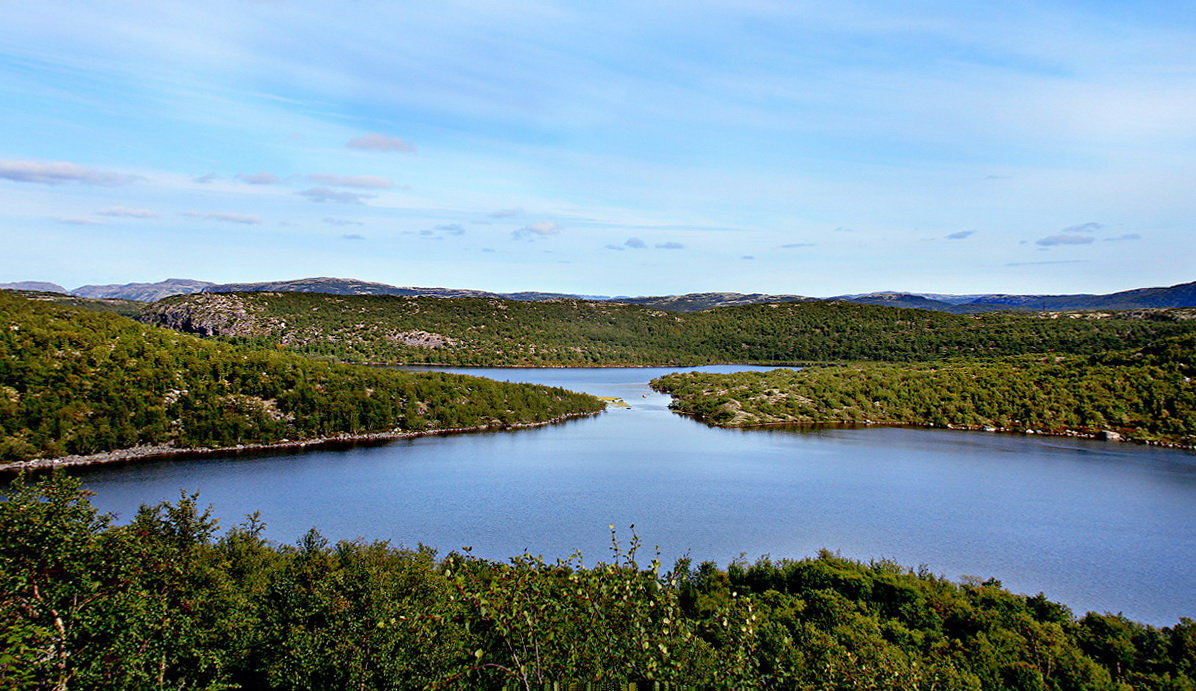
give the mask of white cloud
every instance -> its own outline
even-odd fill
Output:
[[[116,185],[128,183],[138,178],[133,176],[93,169],[68,162],[48,162],[38,161],[0,160],[0,178],[13,181],[54,185],[72,183],[99,185]]]
[[[183,215],[204,220],[232,223],[253,225],[262,223],[262,219],[256,215],[221,212],[206,212],[186,211]]]
[[[318,187],[296,192],[297,195],[303,196],[314,202],[329,202],[349,204],[364,204],[364,199],[374,198],[376,195],[363,194],[338,191],[328,187]]]
[[[143,219],[156,217],[160,214],[151,210],[130,208],[118,206],[101,209],[95,212],[99,215],[114,217],[139,218]]]
[[[83,226],[98,226],[105,225],[103,222],[91,219],[67,217],[59,217],[54,219],[54,221],[61,224]]]
[[[516,239],[526,239],[531,240],[540,237],[559,234],[561,228],[557,223],[548,221],[531,224],[518,229],[512,232],[512,237]]]
[[[396,152],[413,152],[417,149],[413,144],[400,138],[379,133],[372,133],[350,140],[346,145],[350,148],[371,151]]]
[[[345,176],[315,173],[307,176],[310,181],[324,185],[366,189],[389,189],[395,187],[394,182],[385,177],[369,175]]]
[[[276,184],[281,180],[275,174],[267,172],[260,172],[253,174],[238,174],[234,177],[243,182],[249,184],[259,185]]]

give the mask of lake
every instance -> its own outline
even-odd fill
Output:
[[[454,368],[447,371],[553,385],[626,400],[632,407],[538,429],[425,437],[369,446],[248,456],[155,461],[78,470],[98,507],[127,521],[140,504],[178,499],[180,489],[199,492],[201,503],[213,505],[225,528],[260,510],[271,539],[292,543],[313,526],[331,539],[382,539],[412,547],[422,542],[445,552],[470,545],[476,555],[500,560],[527,551],[554,559],[581,550],[587,564],[609,559],[610,523],[625,544],[634,523],[644,564],[659,550],[666,567],[679,556],[725,563],[737,557],[801,558],[826,548],[856,559],[889,559],[957,579],[964,575],[998,579],[1015,592],[1044,593],[1078,611],[1113,611],[1154,625],[1173,625],[1181,615],[1196,618],[1196,453],[1089,440],[902,428],[716,429],[668,412],[668,397],[649,390],[649,379],[681,368],[511,369]],[[768,368],[714,366],[688,369],[723,372]]]

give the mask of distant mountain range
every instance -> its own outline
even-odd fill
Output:
[[[285,281],[219,284],[189,279],[169,279],[156,283],[133,283],[121,285],[86,285],[70,291],[55,283],[31,281],[0,284],[0,289],[54,292],[95,299],[120,299],[151,302],[173,295],[203,292],[313,292],[348,295],[386,295],[452,297],[484,297],[522,301],[536,301],[565,298],[637,304],[667,311],[692,312],[721,306],[821,300],[832,300],[960,313],[1006,310],[1033,311],[1107,310],[1170,307],[1196,307],[1196,282],[1164,287],[1144,288],[1108,294],[1045,295],[982,294],[962,295],[931,293],[880,292],[819,298],[795,295],[748,294],[723,292],[641,297],[584,295],[538,292],[497,293],[477,290],[430,287],[401,287],[352,279],[317,277]]]

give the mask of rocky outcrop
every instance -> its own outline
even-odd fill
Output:
[[[245,337],[259,337],[269,335],[285,327],[285,323],[265,316],[262,306],[249,303],[237,295],[225,294],[197,294],[182,302],[159,302],[138,316],[138,321],[203,336]]]

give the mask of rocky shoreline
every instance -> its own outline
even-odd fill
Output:
[[[565,414],[545,421],[525,423],[509,423],[412,431],[407,430],[358,434],[343,434],[334,436],[300,440],[281,440],[274,442],[218,447],[195,447],[181,448],[168,445],[146,445],[86,455],[76,455],[0,463],[0,473],[48,470],[60,468],[87,466],[172,457],[188,457],[279,450],[311,449],[338,444],[380,442],[428,436],[476,432],[513,430],[546,426],[571,419],[596,415],[603,411]]]
[[[1026,429],[954,424],[941,425],[912,422],[857,420],[801,421],[791,420],[778,420],[740,424],[723,424],[710,422],[698,416],[673,409],[674,413],[685,416],[715,427],[742,429],[787,426],[815,427],[820,426],[862,426],[905,427],[927,429],[946,429],[962,431],[977,431],[993,433],[1018,434],[1030,436],[1065,437],[1129,443],[1166,448],[1172,448],[1186,450],[1196,450],[1196,444],[1187,444],[1162,440],[1137,438],[1109,430],[1090,431],[1067,429],[1056,430],[1033,428]]]

